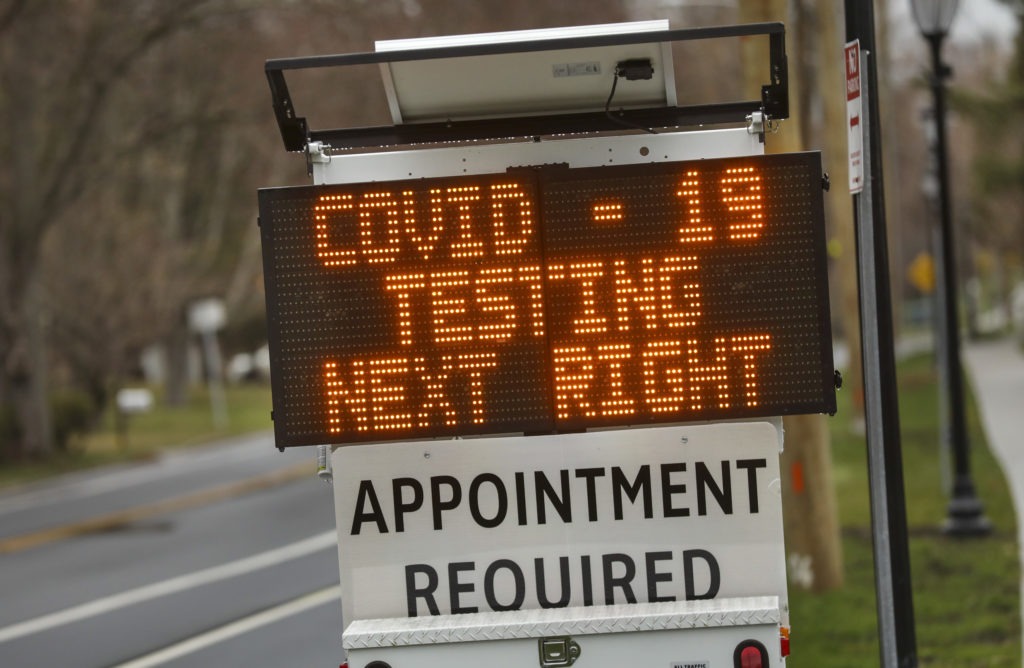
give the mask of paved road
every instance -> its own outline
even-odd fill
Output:
[[[337,590],[338,575],[331,489],[315,478],[312,449],[277,453],[268,434],[177,454],[150,463],[79,475],[0,495],[0,666],[11,668],[52,665],[81,667],[210,666],[337,666],[340,662],[341,613]]]

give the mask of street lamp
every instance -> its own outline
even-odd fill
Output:
[[[941,47],[957,9],[959,0],[911,0],[912,13],[918,28],[930,46],[932,61],[931,87],[933,92],[940,222],[941,280],[944,299],[940,320],[946,339],[943,354],[946,374],[949,424],[954,463],[953,489],[944,530],[950,535],[973,536],[989,534],[992,527],[977,496],[971,476],[964,406],[963,374],[960,359],[960,343],[955,255],[948,181],[944,81],[952,72],[941,60]]]

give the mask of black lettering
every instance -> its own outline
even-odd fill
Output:
[[[456,562],[448,564],[449,595],[450,593],[450,609],[452,614],[474,613],[478,611],[478,607],[474,606],[470,606],[462,607],[460,600],[461,593],[471,593],[476,589],[472,582],[465,583],[458,581],[459,573],[475,570],[475,562]]]
[[[395,519],[395,528],[396,532],[404,532],[404,515],[408,512],[412,512],[417,510],[422,507],[424,498],[422,485],[416,480],[412,478],[397,478],[392,481]],[[407,503],[403,500],[403,488],[408,488],[412,490],[413,494],[412,500]]]
[[[598,520],[596,486],[596,478],[605,476],[605,470],[602,468],[587,468],[585,469],[578,469],[575,474],[577,478],[584,478],[586,482],[588,517],[589,521],[594,522]]]
[[[525,474],[522,472],[515,472],[516,501],[518,522],[518,526],[526,526],[528,522],[527,517],[527,505],[525,487]]]
[[[677,508],[672,505],[672,495],[677,493],[681,494],[685,494],[687,489],[685,483],[671,484],[671,474],[686,471],[686,463],[661,464],[661,480],[664,517],[687,517],[691,514],[689,508]]]
[[[475,477],[471,483],[469,493],[470,512],[478,525],[485,528],[493,528],[498,526],[503,522],[507,512],[508,506],[507,492],[502,481],[496,474],[484,473]],[[497,507],[494,517],[486,518],[481,511],[479,500],[480,487],[485,483],[489,483],[494,487],[497,498]]]
[[[379,533],[388,533],[388,528],[371,480],[362,480],[357,493],[356,508],[350,535],[360,535],[361,527],[364,522],[373,521],[377,526]],[[369,513],[364,510],[364,505],[367,501],[372,509]]]
[[[649,552],[645,554],[647,579],[648,601],[653,602],[675,601],[676,597],[672,595],[664,596],[660,596],[657,590],[659,582],[669,582],[672,578],[671,573],[661,572],[657,572],[657,562],[671,560],[673,554],[669,551],[664,551],[660,552]]]
[[[490,608],[495,611],[519,610],[522,606],[525,598],[525,578],[521,568],[513,561],[506,559],[499,559],[491,564],[486,570],[484,585],[485,597]],[[494,583],[496,575],[500,569],[508,570],[512,575],[514,583],[514,594],[512,602],[508,604],[501,604],[497,599]]]
[[[750,513],[755,514],[759,512],[759,507],[757,487],[757,477],[756,470],[760,468],[766,468],[767,464],[766,459],[755,459],[751,460],[736,460],[736,467],[739,469],[747,469],[748,485],[748,494]]]
[[[711,553],[702,549],[685,550],[682,554],[684,565],[684,572],[686,600],[714,599],[718,592],[720,587],[720,572],[717,561]],[[698,558],[704,560],[707,565],[709,573],[709,584],[708,589],[705,593],[698,595],[695,591],[693,561]]]
[[[626,554],[608,554],[602,556],[605,593],[605,603],[612,606],[615,602],[614,591],[617,587],[622,589],[626,603],[637,603],[631,584],[636,572],[635,562]],[[621,577],[615,577],[613,572],[615,562],[624,565],[625,571]]]
[[[728,461],[722,461],[721,465],[722,475],[722,486],[718,487],[712,474],[703,462],[697,462],[695,468],[697,492],[698,515],[703,516],[707,514],[707,490],[711,491],[721,509],[726,515],[730,515],[733,511],[730,470]]]
[[[446,475],[436,476],[430,478],[433,522],[433,526],[434,530],[442,530],[442,512],[456,508],[460,504],[462,495],[460,483],[455,477]],[[450,489],[451,493],[449,501],[441,501],[441,486],[446,486]]]
[[[437,571],[431,566],[424,564],[413,564],[405,566],[405,574],[407,597],[408,617],[418,617],[418,610],[417,599],[422,598],[426,604],[430,614],[435,616],[440,614],[434,595],[439,582]],[[419,573],[427,577],[427,584],[423,587],[416,587],[416,577]]]
[[[583,590],[583,606],[591,606],[594,604],[593,597],[592,575],[590,559],[588,555],[581,556],[581,571]]]
[[[560,598],[552,603],[547,597],[547,591],[546,578],[543,558],[536,558],[534,562],[538,600],[541,608],[559,608],[568,606],[570,599],[569,557],[563,556],[559,558],[559,571],[561,586]]]
[[[631,503],[635,504],[642,491],[643,495],[644,518],[649,519],[653,517],[653,507],[651,477],[649,465],[643,465],[639,469],[635,478],[631,483],[619,467],[613,467],[612,472],[614,519],[623,520],[623,509],[622,492],[624,492]]]
[[[551,502],[552,506],[564,522],[568,524],[572,521],[568,471],[563,469],[560,473],[561,495],[557,495],[554,489],[543,472],[539,471],[534,472],[538,521],[541,525],[546,524],[546,512],[544,500],[545,496]]]

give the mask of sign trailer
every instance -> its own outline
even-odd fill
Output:
[[[789,116],[783,27],[778,23],[680,31],[658,21],[378,43],[375,53],[268,61],[267,73],[285,146],[306,153],[314,186],[261,189],[259,194],[276,446],[331,445],[346,651],[352,668],[412,665],[609,666],[628,661],[667,666],[778,666],[788,652],[788,615],[778,459],[782,415],[835,412],[820,154],[763,155],[764,125]],[[769,71],[760,101],[676,107],[671,48],[676,41],[767,34]],[[283,73],[296,68],[380,65],[393,125],[317,131],[296,115]],[[732,128],[685,131],[696,124],[732,124]],[[471,84],[483,72],[500,81]],[[438,91],[423,83],[444,80]]]

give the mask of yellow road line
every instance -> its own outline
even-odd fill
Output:
[[[171,498],[84,520],[0,540],[0,554],[9,554],[33,548],[53,542],[87,534],[114,530],[148,518],[227,500],[250,493],[279,486],[306,476],[313,477],[313,470],[307,462],[283,470]]]

